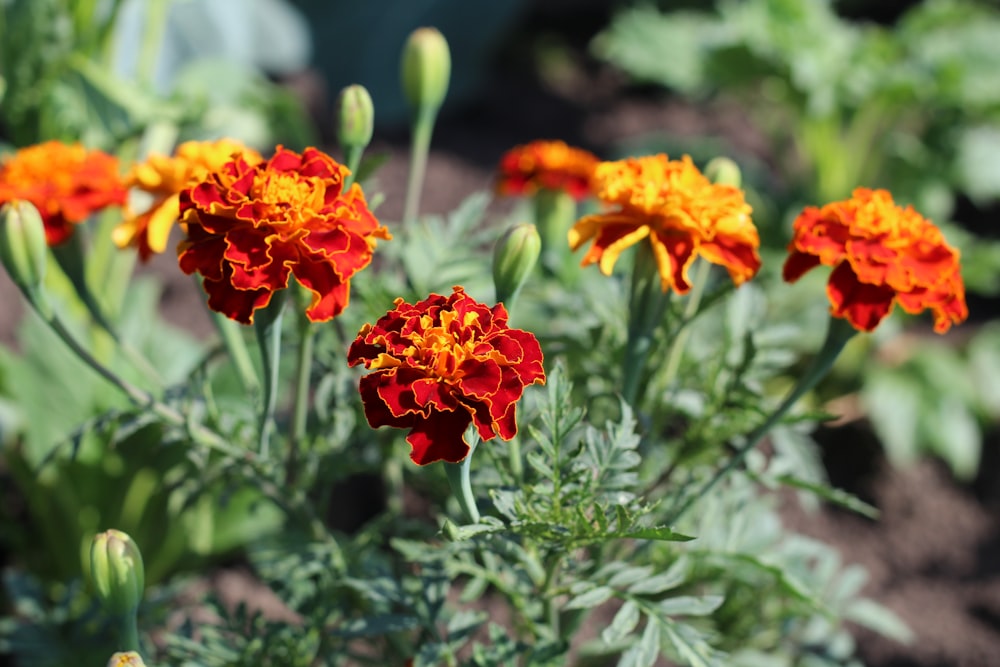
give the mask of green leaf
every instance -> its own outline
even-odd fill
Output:
[[[661,636],[659,624],[653,619],[649,619],[639,641],[624,654],[618,663],[618,667],[652,667],[660,653],[660,646]]]
[[[619,642],[632,633],[635,629],[640,619],[640,613],[638,605],[632,600],[627,600],[617,612],[610,625],[603,630],[601,634],[602,640],[608,644],[613,644]]]
[[[819,484],[800,479],[790,475],[780,475],[776,479],[780,484],[812,493],[822,499],[871,519],[876,520],[880,516],[877,508],[863,501],[854,495],[840,489],[830,487],[824,484]]]
[[[636,582],[626,591],[632,595],[656,595],[672,589],[684,583],[689,578],[689,561],[684,558],[680,558],[666,571]]]
[[[597,586],[586,591],[572,598],[564,605],[563,609],[567,610],[576,609],[589,609],[597,606],[603,603],[612,597],[615,593],[614,589],[607,586]]]
[[[678,541],[682,542],[696,539],[695,537],[676,532],[672,528],[665,526],[657,526],[659,527],[638,528],[615,534],[618,537],[664,541]]]
[[[724,596],[714,595],[704,596],[680,596],[666,599],[656,605],[657,611],[665,616],[706,616],[718,609],[725,600]]]
[[[892,611],[868,599],[859,599],[853,601],[844,611],[845,618],[868,628],[885,636],[905,644],[911,643],[915,638],[914,634],[904,622]]]
[[[918,384],[898,370],[876,367],[871,368],[866,375],[862,398],[877,435],[885,448],[889,459],[897,465],[914,461],[918,454],[917,429],[922,408]]]
[[[712,649],[705,635],[698,630],[686,624],[668,622],[663,625],[664,632],[682,660],[691,667],[723,667],[727,664],[723,662],[724,655]]]

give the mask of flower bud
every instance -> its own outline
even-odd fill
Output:
[[[144,662],[139,653],[132,651],[126,652],[118,652],[112,655],[111,659],[107,662],[107,667],[146,667]]]
[[[109,612],[113,614],[134,613],[142,597],[144,588],[144,569],[142,557],[138,547],[129,535],[121,531],[112,529],[96,535],[91,545],[90,556],[90,570],[93,587]]]
[[[15,284],[25,292],[33,291],[40,287],[44,278],[47,256],[47,245],[44,224],[36,207],[31,202],[15,200],[4,204],[0,209],[0,260],[10,275]]]
[[[541,238],[534,224],[521,223],[513,226],[499,239],[494,249],[493,272],[497,301],[505,302],[514,297],[532,271],[539,257],[541,249]]]
[[[451,62],[449,47],[443,35],[435,28],[423,27],[413,31],[403,49],[401,63],[401,81],[404,96],[415,109],[436,111],[444,101],[449,85]]]
[[[712,182],[717,184],[730,185],[738,188],[741,187],[742,181],[741,171],[738,165],[732,159],[725,157],[716,157],[707,164],[704,171],[705,176]]]
[[[367,147],[373,137],[374,111],[372,99],[367,89],[363,86],[355,84],[344,88],[339,95],[337,106],[336,128],[338,140],[343,151],[347,153],[353,150],[362,150]]]

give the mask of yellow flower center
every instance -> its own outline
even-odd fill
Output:
[[[317,212],[323,209],[326,185],[322,178],[304,177],[296,173],[266,172],[256,178],[250,193],[250,198],[260,205],[257,214],[271,225],[280,225],[291,231],[297,230],[317,217]]]

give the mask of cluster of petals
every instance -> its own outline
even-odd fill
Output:
[[[564,191],[579,201],[591,194],[591,177],[599,159],[588,151],[571,147],[561,141],[536,141],[510,149],[500,159],[497,190],[500,194],[515,196],[529,196],[541,191]]]
[[[135,247],[141,259],[146,262],[151,256],[165,251],[171,230],[180,216],[179,197],[183,190],[202,181],[210,174],[218,171],[236,156],[241,154],[248,163],[260,162],[263,158],[258,152],[230,139],[221,139],[214,141],[190,141],[179,144],[172,156],[152,154],[144,161],[134,165],[125,178],[125,185],[148,193],[153,198],[150,206],[142,213],[127,211],[123,221],[113,232],[113,240],[120,248]]]
[[[526,386],[545,381],[541,348],[533,333],[508,327],[508,313],[501,303],[491,308],[470,298],[460,286],[449,296],[434,294],[414,305],[397,298],[394,308],[373,325],[365,324],[350,348],[347,359],[352,366],[362,363],[373,372],[361,377],[360,390],[367,419],[373,429],[384,425],[411,430],[406,439],[411,446],[411,459],[420,466],[437,461],[459,462],[468,455],[470,447],[462,435],[472,423],[484,442],[496,436],[509,441],[516,433],[515,405]]]
[[[47,244],[51,246],[62,243],[73,234],[74,226],[86,220],[90,215],[109,206],[124,204],[127,192],[120,176],[118,158],[99,150],[89,149],[78,143],[68,144],[57,141],[50,141],[18,150],[0,166],[0,203],[18,200],[31,202],[39,211],[44,224]]]
[[[650,242],[660,276],[663,291],[673,290],[683,295],[691,288],[687,271],[697,256],[726,268],[736,286],[753,277],[760,268],[759,236],[751,218],[751,210],[740,189],[732,185],[712,183],[686,156],[681,160],[669,160],[665,154],[599,163],[593,177],[596,195],[607,205],[607,210],[580,218],[569,232],[569,244],[574,251],[591,240],[591,246],[582,261],[583,267],[596,262],[604,275],[611,275],[616,262],[625,249],[640,242]]]
[[[378,239],[391,239],[391,235],[374,217],[357,182],[345,190],[344,181],[350,171],[316,148],[308,148],[300,154],[280,146],[267,161],[249,162],[245,156],[237,156],[204,180],[180,193],[179,206],[187,237],[178,246],[179,266],[187,274],[201,273],[210,308],[242,323],[252,323],[255,311],[268,305],[274,293],[287,287],[291,275],[313,295],[305,314],[313,321],[326,321],[339,314],[348,304],[351,277],[370,263]]]
[[[915,314],[928,310],[933,314],[935,331],[942,333],[968,317],[958,251],[947,243],[940,230],[911,207],[898,207],[888,191],[857,188],[849,199],[828,204],[821,208],[807,207],[794,222],[794,233],[782,274],[786,281],[793,282],[819,264],[833,267],[827,286],[833,316],[846,319],[859,331],[872,331],[897,303],[908,313]]]

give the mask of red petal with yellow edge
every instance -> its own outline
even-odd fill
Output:
[[[434,412],[425,419],[415,422],[406,439],[411,446],[410,458],[416,464],[421,466],[440,461],[458,463],[465,459],[469,452],[470,446],[464,441],[463,436],[472,419],[468,412],[461,410]]]

